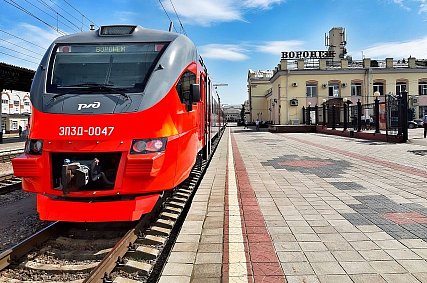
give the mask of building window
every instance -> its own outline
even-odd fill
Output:
[[[351,87],[351,96],[361,96],[362,94],[362,83],[356,83],[352,82]]]
[[[20,104],[20,102],[15,100],[14,102],[14,106],[19,106]]]
[[[24,105],[26,106],[30,106],[30,102],[28,101],[24,101]]]
[[[400,94],[401,92],[406,91],[407,87],[406,82],[397,82],[396,85],[396,94]]]
[[[419,106],[419,118],[423,118],[424,115],[427,115],[427,106]]]
[[[328,86],[328,93],[329,97],[337,97],[341,96],[339,94],[339,84],[335,83],[329,83]]]
[[[317,84],[309,83],[307,83],[306,86],[306,93],[307,97],[317,97]]]
[[[18,122],[16,121],[12,121],[11,125],[12,124],[11,126],[13,131],[14,130],[18,129]]]
[[[420,82],[419,83],[419,95],[427,95],[427,81],[422,81]]]
[[[2,99],[2,104],[8,104],[8,100]]]
[[[375,92],[377,91],[381,94],[379,95],[384,95],[384,83],[380,82],[374,82],[373,87],[373,92]]]

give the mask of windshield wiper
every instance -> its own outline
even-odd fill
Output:
[[[60,86],[63,87],[84,87],[83,89],[66,92],[57,94],[53,96],[52,97],[52,101],[53,100],[64,95],[72,93],[78,91],[76,92],[88,91],[86,90],[93,91],[97,90],[102,91],[108,91],[111,93],[115,93],[119,94],[127,99],[130,99],[129,95],[124,92],[123,89],[119,88],[113,88],[112,85],[93,83],[81,83],[83,84],[79,84]]]

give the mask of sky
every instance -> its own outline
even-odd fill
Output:
[[[88,30],[91,22],[97,26],[115,24],[135,24],[151,29],[167,30],[172,19],[176,32],[185,33],[196,45],[215,84],[227,84],[227,86],[219,86],[217,90],[221,98],[221,103],[235,105],[242,104],[247,99],[247,80],[248,70],[272,70],[279,63],[282,51],[314,50],[326,50],[324,38],[332,27],[342,27],[346,30],[348,55],[352,56],[353,60],[360,60],[364,57],[382,60],[389,56],[398,59],[412,57],[427,59],[427,0],[102,0],[0,0],[0,62],[35,70],[44,53],[53,40],[62,35]]]

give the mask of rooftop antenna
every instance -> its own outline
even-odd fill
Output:
[[[173,23],[171,20],[170,22],[168,31],[171,32],[173,28]]]

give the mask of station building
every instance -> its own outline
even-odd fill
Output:
[[[29,92],[18,91],[14,90],[2,90],[1,95],[1,109],[2,125],[3,133],[11,133],[18,132],[19,126],[24,130],[28,124],[28,121],[31,114],[31,109],[30,96]]]
[[[222,105],[225,117],[227,122],[237,122],[241,120],[241,114],[242,106],[240,105],[230,105],[224,104]]]
[[[408,107],[414,109],[415,119],[427,114],[427,60],[418,60],[413,57],[397,60],[389,57],[382,60],[375,60],[367,58],[356,62],[346,55],[346,45],[345,30],[341,28],[333,28],[326,37],[326,44],[330,49],[323,51],[290,51],[283,52],[280,62],[274,70],[258,71],[249,70],[247,79],[248,85],[248,98],[246,111],[248,121],[259,119],[263,121],[269,121],[273,124],[302,124],[302,107],[326,104],[340,106],[346,101],[356,104],[359,100],[364,104],[374,103],[374,92],[380,92],[380,101],[384,101],[385,94],[398,95],[402,91],[407,90],[409,99]]]

